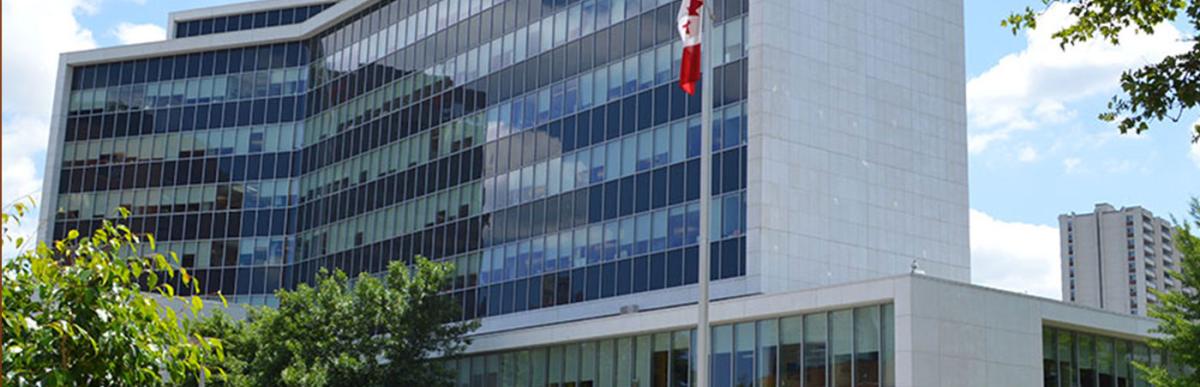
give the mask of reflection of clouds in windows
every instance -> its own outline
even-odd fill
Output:
[[[243,99],[306,92],[309,69],[294,66],[273,69],[277,52],[302,54],[289,45],[186,56],[164,65],[170,78],[179,71],[189,79],[146,82],[156,87],[103,89],[102,106],[190,108],[190,104],[224,103],[209,115],[220,128],[197,131],[205,124],[159,132],[153,126],[123,149],[111,139],[81,141],[70,154],[109,160],[175,160],[170,171],[152,170],[155,176],[210,167],[206,164],[182,164],[190,159],[211,158],[221,178],[193,193],[188,186],[167,193],[170,211],[217,211],[222,218],[201,218],[198,224],[226,224],[214,238],[234,238],[232,254],[220,253],[216,260],[233,264],[245,253],[251,263],[291,261],[293,252],[303,252],[301,279],[316,267],[308,258],[329,258],[330,265],[356,271],[382,267],[363,258],[366,248],[445,255],[452,249],[444,241],[476,239],[473,243],[504,249],[504,260],[486,259],[490,282],[551,273],[549,305],[571,301],[556,293],[561,278],[571,290],[574,273],[560,277],[550,270],[621,261],[601,269],[586,268],[585,273],[609,281],[613,266],[633,270],[634,261],[677,274],[698,220],[683,188],[694,185],[699,121],[687,118],[686,101],[662,96],[671,89],[673,43],[652,41],[639,47],[624,47],[624,39],[593,58],[614,65],[572,70],[570,78],[529,65],[519,95],[462,118],[376,145],[378,137],[356,125],[371,114],[412,105],[407,95],[436,100],[443,85],[459,85],[609,25],[640,14],[640,3],[593,25],[571,23],[608,7],[602,4],[589,11],[577,3],[532,25],[468,53],[430,64],[425,72],[400,72],[392,55],[397,41],[369,30],[356,47],[329,47],[340,64],[382,59],[369,65],[355,63],[352,68],[383,73],[389,87],[348,87],[364,79],[347,73],[352,67],[313,68],[320,101],[306,124],[240,124],[259,116],[260,101]],[[301,194],[314,211],[302,213],[307,222],[337,219],[321,225],[289,225],[286,230],[300,229],[300,249],[288,248],[295,240],[274,240],[261,249],[257,234],[273,234],[285,219],[292,223],[297,216],[276,211],[298,203]],[[287,165],[267,153],[296,150],[302,141],[313,150],[304,159],[319,166],[290,183]],[[217,280],[217,289],[243,293],[242,283],[261,290],[262,274],[231,269],[227,281]],[[481,271],[481,257],[489,253],[476,247],[453,249],[466,271],[460,290]],[[162,201],[161,190],[138,189],[132,199],[104,197],[103,205]],[[189,76],[194,63],[223,63],[232,74]],[[432,117],[453,118],[472,109],[470,103],[452,99]],[[549,67],[591,64],[585,59],[548,57]],[[475,151],[485,160],[481,181],[453,178],[478,172]],[[391,186],[406,192],[377,210],[378,195],[392,195]],[[610,104],[607,87],[610,73],[623,102]],[[470,295],[469,305],[500,290],[487,289]],[[656,276],[629,288],[662,287]],[[366,143],[366,153],[347,155],[345,149]],[[537,286],[523,282],[502,286],[533,291]],[[593,282],[584,287],[586,300],[596,295]],[[93,191],[86,194],[63,202],[92,200]],[[279,179],[262,179],[268,170],[279,171]],[[512,265],[508,262],[510,246],[518,250]],[[499,55],[494,63],[473,54]],[[174,233],[173,219],[166,219],[164,229]],[[600,296],[612,295],[608,285],[600,287]],[[502,301],[513,306],[507,287]],[[183,223],[191,224],[193,213],[187,213]],[[421,167],[425,175],[408,174]],[[503,275],[490,276],[497,266]]]

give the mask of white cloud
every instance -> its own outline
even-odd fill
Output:
[[[1054,100],[1042,100],[1033,109],[1032,113],[1037,121],[1050,124],[1057,124],[1069,121],[1077,116],[1076,112],[1072,110],[1068,110],[1066,106],[1060,101]]]
[[[1052,34],[1070,23],[1069,6],[1061,3],[1054,3],[1039,19],[1039,28],[1026,34],[1027,47],[1023,50],[1006,56],[990,69],[969,81],[967,87],[968,116],[970,121],[969,150],[973,153],[982,152],[995,142],[1005,140],[1015,133],[1064,122],[1075,118],[1076,114],[1068,105],[1084,98],[1117,92],[1122,70],[1156,62],[1165,56],[1185,51],[1189,48],[1178,29],[1168,23],[1157,26],[1155,35],[1138,35],[1128,31],[1121,35],[1121,45],[1114,46],[1102,41],[1094,41],[1070,47],[1064,52]]]
[[[1019,150],[1018,155],[1018,159],[1019,161],[1027,163],[1035,161],[1038,159],[1039,155],[1036,149],[1029,145],[1026,145]]]
[[[1063,160],[1063,164],[1065,172],[1069,173],[1073,173],[1077,171],[1080,166],[1082,161],[1078,158],[1067,158]]]
[[[1191,143],[1189,155],[1192,161],[1196,164],[1197,168],[1200,168],[1200,142]]]
[[[121,22],[112,32],[121,44],[133,44],[164,40],[166,39],[166,32],[164,28],[152,23],[142,24],[136,24]]]
[[[31,115],[18,115],[13,118],[4,120],[3,146],[3,174],[2,201],[6,205],[23,196],[36,193],[41,187],[41,175],[39,165],[44,157],[44,151],[47,145],[48,121]]]
[[[35,194],[41,186],[42,174],[40,165],[44,158],[48,140],[50,115],[60,53],[94,48],[96,44],[90,31],[82,27],[76,18],[76,13],[95,13],[95,3],[83,0],[42,1],[38,0],[12,0],[2,2],[4,55],[3,60],[3,184],[2,203],[7,204],[27,194]],[[36,212],[28,216],[20,229],[21,234],[29,235],[36,229]],[[4,256],[12,256],[11,246],[5,245]]]
[[[1123,174],[1131,172],[1137,167],[1133,161],[1129,160],[1110,160],[1105,163],[1105,169],[1108,174]]]
[[[1059,233],[1056,227],[999,220],[972,208],[970,212],[970,235],[972,270],[972,282],[981,285],[1056,299],[1061,299],[1061,272],[1059,252]]]
[[[34,0],[3,1],[3,41],[5,52],[3,59],[3,96],[3,111],[6,116],[13,113],[28,114],[41,117],[48,117],[53,96],[53,87],[58,67],[58,57],[61,52],[94,48],[96,44],[90,31],[82,27],[75,18],[75,12],[95,12],[92,4],[77,0],[46,1]]]

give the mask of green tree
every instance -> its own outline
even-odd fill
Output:
[[[454,266],[418,257],[411,268],[400,262],[392,262],[382,280],[366,273],[351,281],[340,271],[330,274],[323,269],[314,288],[301,283],[294,291],[281,290],[277,293],[279,308],[252,309],[246,322],[231,321],[219,315],[208,319],[197,327],[201,332],[224,338],[229,378],[219,381],[228,385],[281,386],[440,386],[449,384],[451,375],[438,364],[437,358],[459,354],[468,344],[467,334],[478,326],[473,322],[454,322],[459,313],[459,306],[439,292],[451,279]]]
[[[195,287],[196,283],[184,269],[177,269],[163,255],[146,253],[155,249],[153,238],[136,235],[127,227],[107,221],[89,237],[82,237],[72,229],[64,240],[34,246],[14,232],[29,208],[26,202],[14,204],[3,216],[3,244],[16,247],[19,253],[3,262],[3,377],[0,384],[55,386],[141,386],[172,385],[184,380],[213,373],[211,364],[223,356],[219,340],[189,334],[180,321],[199,314],[204,305],[199,298],[181,298],[162,276],[181,277],[182,285]],[[143,282],[152,293],[143,292],[139,280]],[[177,316],[176,308],[190,311]],[[150,249],[138,254],[142,246]]]
[[[1113,97],[1107,106],[1109,110],[1099,115],[1101,120],[1118,123],[1120,133],[1140,133],[1149,129],[1148,121],[1179,121],[1184,111],[1200,104],[1200,0],[1042,0],[1047,7],[1057,2],[1072,6],[1070,14],[1076,18],[1073,23],[1053,34],[1062,48],[1084,42],[1100,39],[1115,44],[1120,44],[1120,34],[1127,29],[1151,35],[1161,23],[1179,20],[1189,25],[1195,35],[1188,40],[1192,45],[1189,51],[1164,58],[1160,61],[1140,68],[1127,70],[1121,75],[1121,86],[1125,95]],[[1028,7],[1022,12],[1014,13],[1001,22],[1002,26],[1011,28],[1014,34],[1022,30],[1036,28],[1039,12]],[[1200,141],[1200,123],[1193,128],[1192,142]]]
[[[1135,365],[1146,375],[1152,385],[1162,387],[1200,386],[1200,373],[1194,371],[1200,370],[1200,297],[1195,290],[1200,288],[1200,237],[1192,233],[1193,227],[1200,230],[1200,200],[1193,198],[1190,208],[1191,223],[1184,221],[1178,228],[1174,240],[1178,254],[1180,271],[1171,271],[1170,276],[1179,280],[1182,286],[1170,291],[1150,290],[1161,302],[1157,305],[1151,305],[1149,311],[1150,316],[1158,320],[1159,324],[1154,331],[1162,336],[1150,340],[1151,347],[1167,353],[1172,363],[1170,368],[1164,365],[1151,366],[1144,364]]]
[[[217,377],[205,378],[206,386],[253,386],[246,372],[247,363],[242,359],[252,358],[253,353],[249,353],[246,349],[253,348],[253,344],[256,340],[246,328],[247,324],[231,317],[221,310],[217,310],[212,313],[197,320],[191,320],[186,327],[193,334],[203,337],[220,338],[224,356],[216,361],[213,365],[224,372]],[[199,386],[199,379],[191,378],[182,385],[189,387]]]

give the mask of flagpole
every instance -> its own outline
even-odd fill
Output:
[[[711,165],[712,153],[712,107],[713,101],[712,92],[713,86],[711,33],[712,23],[710,7],[706,5],[700,9],[701,29],[701,93],[700,168],[699,222],[698,287],[699,298],[697,310],[696,365],[697,375],[695,387],[707,387],[711,385],[709,379],[711,362],[709,355],[710,351],[709,302],[710,264],[710,210],[712,170]]]

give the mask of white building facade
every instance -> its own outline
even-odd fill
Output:
[[[710,309],[713,327],[712,386],[1148,386],[1132,366],[1132,360],[1154,365],[1167,359],[1143,344],[1155,321],[1142,318],[919,275],[902,275],[798,291],[714,301]],[[694,306],[683,306],[475,336],[469,355],[451,362],[461,386],[686,386],[694,380]]]
[[[1178,279],[1172,278],[1170,272],[1179,270],[1174,244],[1174,226],[1168,221],[1139,206],[1116,208],[1106,203],[1096,204],[1093,213],[1059,215],[1063,297],[1063,301],[1124,313],[1146,316],[1148,308],[1159,301],[1150,290],[1167,291],[1178,290],[1181,285]]]

